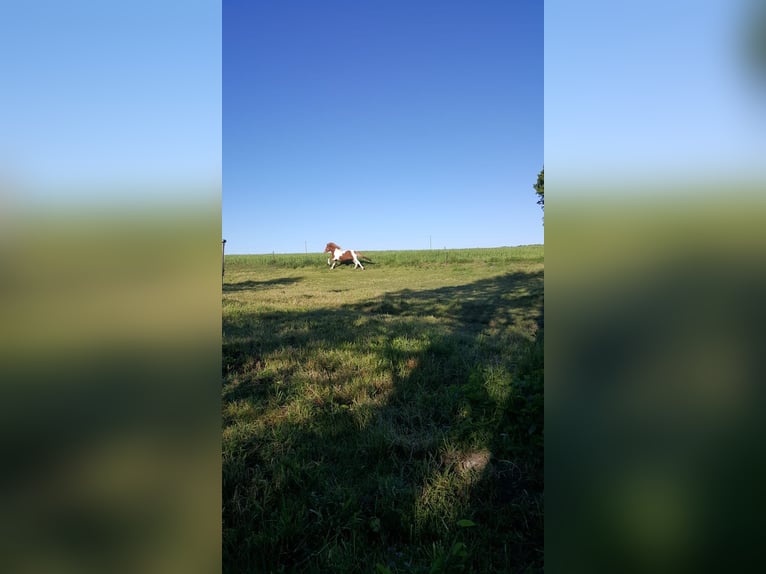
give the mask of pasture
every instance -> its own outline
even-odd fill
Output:
[[[227,255],[223,295],[223,345],[222,360],[223,572],[535,572],[543,570],[543,406],[544,246],[485,249],[365,252],[372,261],[363,272],[344,265],[330,271],[323,254]]]

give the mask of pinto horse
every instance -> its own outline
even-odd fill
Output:
[[[327,262],[331,269],[335,268],[336,264],[341,263],[341,264],[354,262],[354,270],[357,266],[364,270],[364,267],[360,261],[360,259],[371,262],[368,258],[358,251],[350,250],[345,250],[333,242],[329,242],[325,248],[324,253],[329,253],[330,255]]]

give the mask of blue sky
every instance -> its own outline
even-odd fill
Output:
[[[573,2],[569,0],[545,0],[545,155],[548,166],[549,202],[572,182],[594,184],[617,190],[630,181],[661,183],[669,178],[690,184],[692,190],[701,182],[727,182],[744,176],[764,180],[766,165],[766,86],[756,80],[745,55],[744,44],[755,6],[763,0],[650,0],[619,2],[600,0]],[[664,193],[660,184],[650,188]],[[582,184],[571,188],[582,193]]]
[[[95,203],[148,203],[174,195],[183,202],[191,195],[218,197],[221,178],[221,6],[219,1],[139,0],[102,2],[97,0],[36,0],[32,2],[4,2],[0,4],[0,54],[3,88],[0,92],[0,175],[21,186],[20,201],[49,205],[61,202],[88,205]]]
[[[536,0],[468,2],[462,1],[323,1],[251,2],[223,1],[223,235],[227,240],[227,253],[319,252],[329,240],[350,248],[366,250],[485,247],[543,243],[542,214],[532,187],[543,164],[543,2]]]
[[[620,184],[638,177],[663,181],[668,172],[685,181],[724,179],[748,174],[766,181],[766,85],[756,80],[744,61],[741,45],[755,0],[662,1],[546,0],[543,67],[542,0],[306,2],[143,0],[103,2],[96,0],[0,2],[0,60],[4,89],[0,91],[0,202],[7,195],[8,183],[22,183],[18,200],[89,205],[97,198],[121,204],[157,198],[183,202],[200,188],[217,200],[223,178],[223,231],[230,252],[317,251],[329,240],[358,249],[426,248],[489,246],[542,242],[544,229],[531,187],[544,161],[548,170],[548,206],[573,181]]]

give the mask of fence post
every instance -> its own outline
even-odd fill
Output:
[[[225,271],[225,247],[226,241],[224,238],[222,241],[222,286],[223,284],[224,277]]]

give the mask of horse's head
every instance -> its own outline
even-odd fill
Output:
[[[336,250],[334,249],[339,249],[339,246],[333,242],[329,242],[326,246],[324,252],[325,253],[332,253]]]

